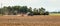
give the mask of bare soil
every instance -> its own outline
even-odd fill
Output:
[[[55,16],[47,15],[49,16],[45,15],[47,16],[42,15],[32,16],[21,16],[11,15],[9,16],[0,16],[0,26],[60,26],[60,16]]]

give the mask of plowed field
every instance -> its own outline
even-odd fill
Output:
[[[43,16],[39,15],[37,16],[0,16],[0,26],[60,26],[60,16],[52,16],[54,15],[50,16],[52,15],[45,16],[41,15]]]

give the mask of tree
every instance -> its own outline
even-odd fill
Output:
[[[8,6],[7,9],[8,11],[8,15],[12,14],[12,10],[13,10],[11,6]]]
[[[2,13],[4,14],[8,14],[8,12],[9,12],[7,7],[5,5],[2,9]]]
[[[47,11],[43,14],[45,15],[49,15],[49,12]]]
[[[26,7],[28,6],[23,6],[18,10],[22,13],[27,13],[28,8]]]
[[[32,8],[30,6],[28,9],[28,12],[32,13]]]
[[[42,6],[40,9],[39,7],[39,12],[41,15],[44,14],[45,10]]]
[[[2,14],[2,9],[0,9],[0,14]]]
[[[12,6],[12,7],[13,14],[17,13],[16,14],[20,13],[19,8],[20,10],[20,6]],[[15,12],[15,11],[16,11],[17,12]]]
[[[20,8],[20,6],[13,6],[11,7],[15,10],[19,10]]]
[[[38,15],[38,9],[34,8],[33,10],[33,14],[36,15]]]
[[[6,7],[5,5],[4,7],[0,9],[0,14],[15,14],[13,15],[17,14],[21,14],[19,13],[26,14],[28,12],[30,12],[29,16],[31,13],[31,15],[35,14],[33,15],[40,15],[41,13],[41,15],[45,14],[48,15],[50,13],[44,10],[46,9],[42,7],[38,9],[34,8],[32,12],[32,8],[31,7],[27,8],[27,6],[8,6]],[[60,13],[60,12],[59,11],[59,13]]]

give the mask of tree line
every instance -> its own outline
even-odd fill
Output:
[[[36,8],[32,9],[32,7],[29,7],[29,8],[26,6],[5,6],[1,8],[0,9],[0,14],[6,15],[4,14],[10,15],[14,15],[21,14],[25,14],[29,12],[30,14],[37,15],[49,15],[49,12],[45,10],[46,9],[42,7],[38,9]]]

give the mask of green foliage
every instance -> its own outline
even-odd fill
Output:
[[[43,14],[45,15],[49,15],[49,12],[47,11]]]
[[[27,8],[28,10],[27,6],[23,6],[18,10],[22,13],[27,13]]]
[[[36,15],[38,15],[38,9],[34,8],[33,10],[33,14]]]
[[[44,14],[45,10],[42,6],[40,9],[39,7],[39,12],[41,15]]]
[[[7,14],[11,15],[15,14],[13,15],[24,13],[25,14],[29,12],[31,13],[29,14],[40,15],[44,15],[44,12],[46,15],[49,14],[49,12],[45,12],[45,10],[46,9],[42,7],[38,9],[36,8],[33,9],[33,11],[32,11],[32,7],[29,7],[29,8],[26,6],[7,6],[9,7],[4,6],[1,10],[0,8],[0,14]]]
[[[12,13],[15,14],[19,13],[19,9],[22,7],[19,6],[12,6]]]
[[[27,11],[32,13],[32,8],[30,6]]]
[[[0,9],[0,14],[2,14],[2,9]]]

